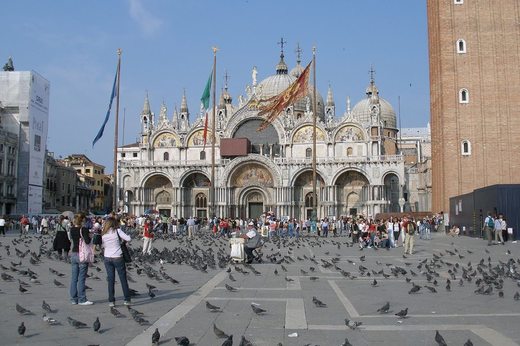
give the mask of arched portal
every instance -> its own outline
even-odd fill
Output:
[[[144,210],[158,210],[162,215],[169,216],[171,215],[173,190],[171,181],[163,175],[157,174],[149,177],[144,184],[143,190],[144,206]]]
[[[184,217],[196,216],[199,218],[204,218],[208,216],[208,200],[210,184],[209,178],[204,174],[200,172],[195,172],[186,176],[181,183],[181,197],[183,209],[181,210]]]
[[[254,189],[248,192],[244,196],[244,203],[246,211],[246,217],[249,219],[253,218],[254,219],[260,218],[260,217],[264,212],[264,207],[265,203],[263,195],[259,190]]]
[[[337,193],[338,209],[342,215],[355,215],[367,212],[365,203],[368,199],[368,191],[369,183],[367,178],[360,172],[349,170],[341,174],[337,179],[335,184],[337,187]]]
[[[400,188],[399,185],[399,179],[396,174],[392,173],[386,175],[384,179],[384,194],[385,198],[388,202],[388,212],[400,212],[399,199]]]
[[[294,214],[295,218],[300,219],[304,218],[309,219],[312,214],[314,202],[313,187],[313,172],[309,170],[301,173],[294,181],[294,199],[295,203]],[[317,213],[318,218],[322,215],[321,211],[320,200],[321,192],[325,186],[324,181],[321,175],[317,174],[316,179],[317,193],[316,204],[318,208]]]

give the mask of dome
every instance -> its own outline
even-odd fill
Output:
[[[372,106],[370,95],[356,104],[352,110],[352,117],[361,123],[366,124],[370,124],[371,110],[371,104]],[[391,104],[383,98],[379,97],[380,111],[380,118],[382,122],[384,127],[391,128],[397,128],[396,123],[396,114]]]
[[[291,68],[290,75],[292,76],[296,78],[297,78],[303,73],[304,69],[299,62],[292,70]]]
[[[257,97],[260,99],[266,99],[278,95],[297,79],[292,73],[299,66],[297,65],[291,72],[291,74],[283,73],[278,73],[266,78],[259,83],[256,88]],[[307,95],[295,103],[294,110],[297,111],[304,112],[306,108],[306,97],[310,96],[312,101],[313,90],[313,86],[311,83],[311,79],[309,79],[308,91]],[[323,119],[324,115],[324,105],[323,98],[317,90],[317,97],[318,109],[317,116]],[[312,102],[311,103],[311,110],[312,108]]]

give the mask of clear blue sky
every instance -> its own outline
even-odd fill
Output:
[[[295,48],[298,41],[303,50],[303,63],[310,61],[312,45],[317,46],[317,79],[319,91],[325,96],[329,82],[333,88],[338,116],[343,114],[347,95],[351,98],[352,106],[362,98],[369,79],[369,69],[372,64],[376,71],[376,80],[381,96],[391,102],[397,112],[399,95],[401,97],[402,127],[423,127],[429,120],[429,99],[426,0],[356,0],[313,1],[249,0],[238,1],[96,0],[90,1],[56,0],[18,0],[2,2],[2,42],[0,58],[2,64],[12,55],[16,70],[35,70],[51,81],[51,90],[48,150],[62,156],[74,153],[83,153],[107,167],[106,172],[112,172],[113,144],[113,114],[102,139],[92,148],[91,143],[103,120],[107,108],[117,61],[116,48],[122,48],[121,107],[120,125],[126,108],[125,145],[136,140],[139,130],[139,117],[145,93],[149,93],[152,109],[158,116],[161,103],[165,101],[170,117],[185,88],[192,121],[197,115],[201,97],[212,63],[211,46],[218,45],[217,89],[222,88],[224,70],[230,75],[229,90],[235,101],[251,81],[251,68],[257,65],[259,81],[272,74],[279,59],[279,41],[282,35],[287,42],[286,61],[291,69],[295,64]]]

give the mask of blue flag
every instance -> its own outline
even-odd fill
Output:
[[[108,109],[106,114],[105,119],[99,131],[94,139],[92,143],[93,147],[97,141],[101,138],[104,132],[105,125],[106,125],[109,119],[112,105],[114,99],[117,95],[116,83],[118,78],[118,72],[119,68],[116,69],[116,74],[114,80],[113,87],[111,95]]]

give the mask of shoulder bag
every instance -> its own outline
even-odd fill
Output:
[[[126,241],[122,240],[119,234],[118,230],[116,230],[116,233],[118,237],[122,253],[122,256],[126,264],[132,262],[132,258],[129,250],[127,246]]]

